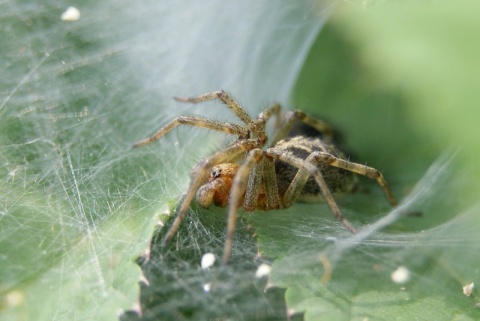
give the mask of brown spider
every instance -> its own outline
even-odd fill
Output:
[[[352,233],[356,232],[355,228],[343,217],[330,191],[349,192],[355,187],[356,179],[353,173],[363,175],[375,180],[381,187],[391,205],[395,206],[396,202],[382,174],[374,168],[348,161],[345,156],[335,145],[331,128],[324,122],[313,118],[298,110],[286,112],[281,118],[280,105],[275,104],[260,113],[255,121],[246,112],[230,95],[223,91],[203,94],[192,98],[174,98],[178,101],[196,103],[217,99],[224,103],[245,125],[244,126],[193,116],[179,116],[149,137],[134,144],[134,147],[142,146],[159,139],[180,124],[206,128],[238,136],[239,137],[224,149],[201,161],[192,171],[190,184],[173,223],[163,241],[168,242],[175,234],[195,195],[198,203],[206,209],[212,204],[224,207],[229,205],[226,241],[224,247],[223,263],[228,263],[237,219],[238,208],[242,206],[248,212],[256,209],[270,210],[290,207],[295,201],[323,197],[339,221]],[[319,137],[297,136],[288,135],[297,120],[319,132]],[[265,131],[265,124],[274,115],[276,119],[275,126],[276,134],[266,149],[267,135]]]

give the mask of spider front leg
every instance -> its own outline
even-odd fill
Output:
[[[277,181],[275,170],[275,165],[273,159],[264,156],[261,161],[252,168],[248,180],[248,187],[246,191],[243,206],[246,211],[254,211],[255,209],[272,210],[280,208],[280,197],[279,197]]]
[[[240,105],[240,104],[233,99],[229,94],[222,90],[220,91],[210,92],[194,97],[187,98],[185,97],[174,97],[174,99],[180,102],[198,103],[217,99],[224,103],[241,121],[245,123],[249,130],[258,135],[263,135],[263,128],[259,127],[258,125],[248,114]]]
[[[261,161],[263,153],[261,149],[255,149],[250,151],[246,159],[239,168],[234,178],[230,194],[227,228],[227,237],[224,245],[223,262],[224,264],[228,264],[229,256],[230,258],[235,229],[238,216],[238,210],[240,206],[240,202],[247,186],[247,182],[249,175],[254,167]],[[256,193],[256,197],[258,197],[258,193]],[[258,189],[258,186],[254,187]],[[247,198],[252,196],[247,196]]]
[[[180,125],[187,125],[204,128],[217,131],[224,132],[228,134],[233,134],[237,135],[241,137],[247,137],[248,133],[247,129],[241,126],[235,124],[225,123],[207,119],[201,117],[193,116],[179,116],[174,119],[151,136],[135,143],[132,147],[138,147],[146,145],[155,141],[159,139],[175,128]]]

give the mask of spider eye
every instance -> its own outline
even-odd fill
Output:
[[[215,168],[217,169],[213,169],[212,174],[213,177],[216,178],[220,177],[222,170],[221,168]]]

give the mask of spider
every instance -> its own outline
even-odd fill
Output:
[[[212,120],[200,117],[183,115],[174,119],[151,136],[134,144],[134,148],[143,146],[159,139],[179,125],[186,125],[205,128],[238,136],[235,140],[225,148],[204,159],[192,169],[189,186],[175,218],[162,242],[167,243],[176,233],[194,197],[199,205],[206,208],[213,204],[217,206],[228,207],[227,235],[224,246],[223,263],[227,265],[231,252],[233,239],[239,208],[243,207],[248,213],[257,209],[266,211],[291,207],[297,200],[323,199],[327,203],[334,215],[350,232],[355,233],[356,229],[344,218],[332,195],[332,192],[351,192],[357,183],[354,173],[374,179],[380,185],[392,207],[397,204],[382,174],[374,168],[349,161],[341,150],[336,146],[332,128],[325,122],[311,117],[300,110],[288,111],[282,115],[280,104],[274,104],[260,113],[256,120],[251,118],[243,108],[229,94],[222,90],[203,94],[192,98],[173,98],[179,102],[198,103],[213,100],[218,100],[224,103],[245,125],[240,125]],[[296,135],[293,127],[298,121],[318,133],[314,136]],[[264,125],[275,116],[275,133],[269,144]]]

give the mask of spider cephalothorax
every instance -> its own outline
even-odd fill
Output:
[[[382,188],[389,202],[394,206],[396,202],[381,173],[374,168],[348,161],[342,151],[336,146],[331,128],[324,122],[313,118],[298,110],[291,111],[281,114],[280,105],[276,104],[266,109],[254,121],[232,97],[223,91],[204,94],[193,98],[174,98],[178,101],[196,103],[216,99],[221,101],[245,124],[244,126],[216,121],[196,116],[179,116],[163,127],[150,137],[136,143],[134,147],[143,146],[160,138],[180,124],[195,126],[236,135],[237,139],[225,148],[200,162],[192,171],[190,184],[173,223],[163,242],[168,241],[174,236],[194,197],[201,206],[208,207],[212,204],[229,207],[228,216],[227,237],[224,250],[223,262],[228,263],[239,206],[250,212],[256,209],[267,210],[290,207],[297,200],[324,199],[334,214],[347,229],[354,233],[355,229],[342,215],[331,192],[352,192],[356,182],[354,173],[375,179]],[[265,124],[272,116],[275,117],[275,135],[266,148],[267,136],[265,130]],[[302,131],[292,130],[295,122],[300,122],[311,128],[316,135],[302,135]]]

